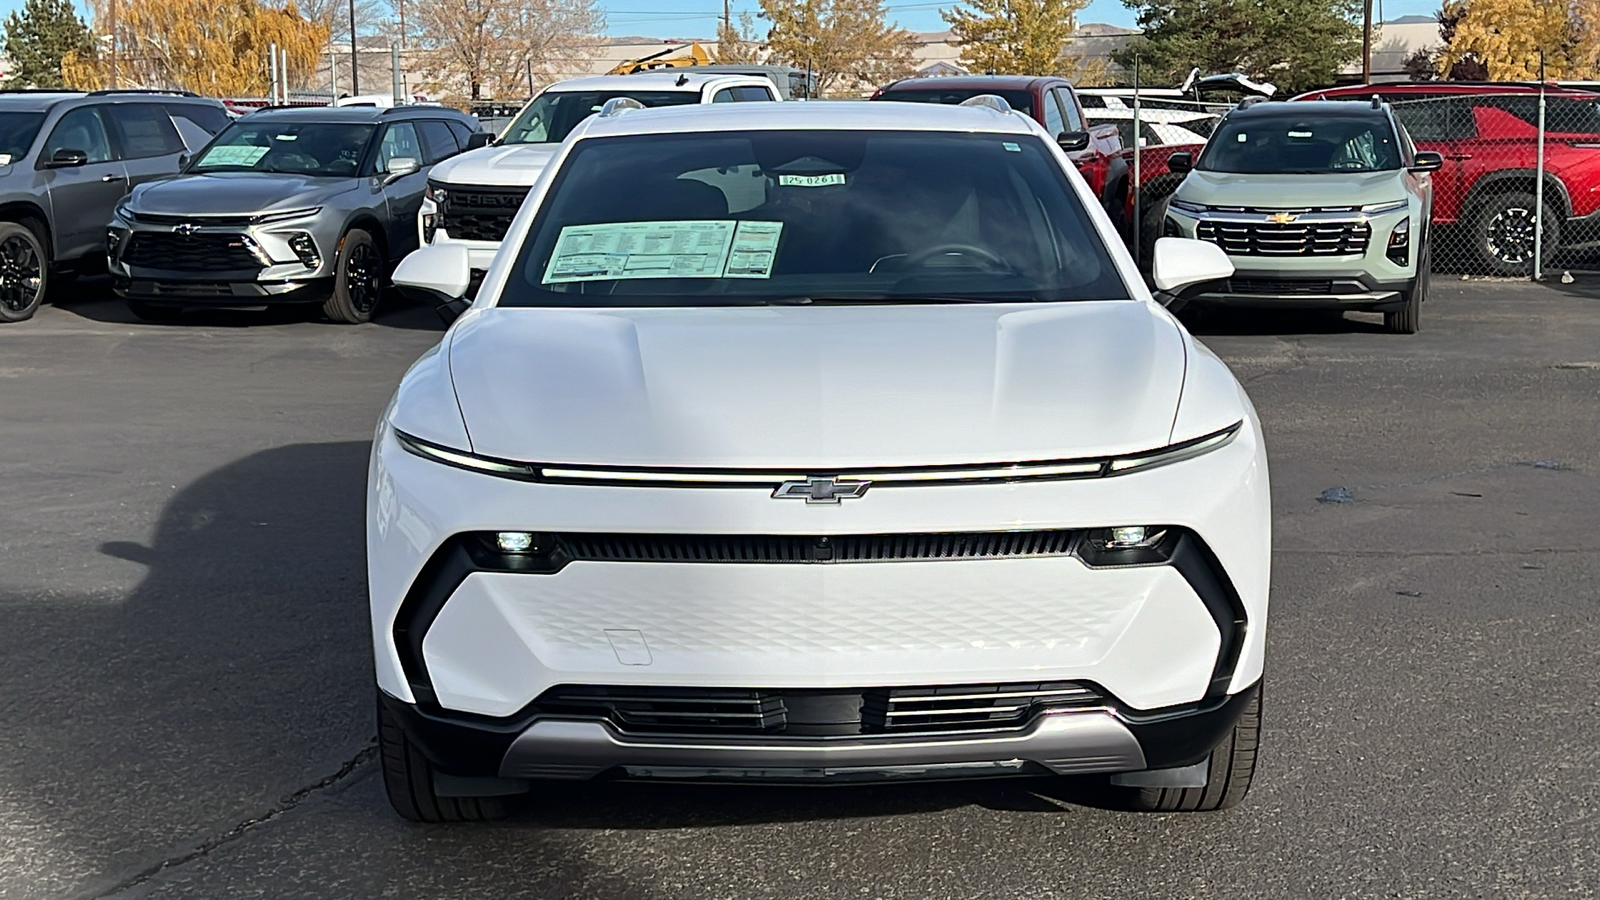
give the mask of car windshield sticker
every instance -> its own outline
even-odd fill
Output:
[[[770,277],[783,224],[779,222],[740,221],[735,232],[724,275],[728,278],[750,278],[765,279]]]
[[[10,154],[0,154],[0,166],[11,164],[12,158]]]
[[[1019,144],[1011,142],[1003,142],[1002,147],[1009,152],[1022,152]]]
[[[1288,137],[1293,138],[1309,138],[1313,137],[1312,132],[1307,131],[1292,130],[1288,132]]]
[[[846,184],[846,179],[844,173],[831,173],[833,174],[809,175],[802,175],[780,174],[777,179],[780,186],[808,187],[821,187]]]
[[[226,145],[213,147],[201,161],[200,165],[239,166],[252,166],[266,154],[269,148],[250,145]]]

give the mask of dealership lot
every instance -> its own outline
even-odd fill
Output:
[[[1274,469],[1276,546],[1263,773],[1243,807],[1221,814],[1180,816],[1104,813],[1010,783],[803,789],[615,785],[562,790],[550,807],[495,826],[417,827],[388,810],[372,759],[372,682],[362,554],[363,480],[371,429],[395,381],[441,328],[428,310],[402,306],[352,329],[249,313],[190,317],[177,327],[139,324],[94,281],[72,289],[30,323],[0,331],[0,654],[7,676],[0,680],[0,897],[284,896],[911,897],[1582,895],[1600,880],[1596,721],[1600,499],[1600,284],[1550,286],[1438,279],[1419,336],[1382,335],[1377,317],[1225,315],[1196,326],[1245,383],[1262,416]]]

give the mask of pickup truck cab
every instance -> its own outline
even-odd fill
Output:
[[[779,91],[767,77],[746,74],[696,73],[676,69],[625,75],[587,77],[553,84],[532,99],[490,146],[475,148],[441,163],[433,169],[417,223],[421,246],[453,241],[467,244],[472,270],[480,273],[487,270],[524,198],[573,128],[612,100],[626,98],[648,107],[779,100]]]
[[[1126,233],[1126,204],[1130,186],[1130,172],[1116,124],[1088,125],[1076,91],[1068,80],[1056,77],[1012,76],[949,76],[905,79],[888,84],[874,93],[871,100],[958,104],[979,95],[990,94],[1003,98],[1012,108],[1039,122],[1060,144],[1122,233]]]

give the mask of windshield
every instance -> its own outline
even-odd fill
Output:
[[[309,176],[348,177],[356,175],[375,127],[369,124],[314,122],[297,122],[290,120],[251,121],[247,118],[233,123],[214,140],[186,172],[242,171],[289,173]]]
[[[20,159],[26,155],[37,134],[44,119],[44,112],[2,111],[0,115],[0,166]]]
[[[1039,301],[1124,299],[1129,296],[1104,243],[1048,147],[1031,135],[784,130],[735,133],[635,136],[582,141],[563,167],[518,254],[499,304],[503,306],[691,306],[846,302]]]
[[[677,91],[594,91],[546,92],[530,103],[505,131],[500,144],[559,143],[585,118],[600,111],[607,101],[618,98],[631,98],[646,107],[658,107],[697,104],[701,98],[698,90]]]
[[[917,102],[956,105],[978,95],[996,95],[1004,99],[1011,108],[1032,117],[1034,113],[1034,104],[1031,92],[1024,90],[998,90],[981,88],[936,90],[932,89],[899,88],[881,93],[875,99],[882,101]]]
[[[1248,174],[1322,174],[1334,172],[1368,172],[1400,169],[1400,154],[1393,129],[1384,117],[1301,119],[1286,115],[1226,118],[1216,130],[1195,166],[1202,171]]]

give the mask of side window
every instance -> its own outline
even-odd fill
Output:
[[[466,147],[473,130],[466,123],[452,119],[446,123],[455,136],[460,146]]]
[[[456,137],[447,123],[441,120],[425,120],[418,123],[427,153],[425,162],[430,165],[459,153],[461,149]]]
[[[1080,116],[1076,100],[1067,89],[1058,88],[1053,91],[1057,100],[1061,105],[1065,119],[1067,131],[1081,131],[1086,129]]]
[[[1054,92],[1047,92],[1045,97],[1044,110],[1044,125],[1052,138],[1056,137],[1069,130],[1066,125],[1058,103],[1054,98]]]
[[[89,163],[106,162],[113,158],[107,133],[99,107],[87,106],[69,111],[58,121],[45,145],[42,159],[49,160],[58,150],[67,149],[80,150],[86,153]]]
[[[415,125],[411,122],[400,122],[389,125],[380,144],[376,168],[378,172],[385,172],[391,159],[406,157],[416,159],[420,165],[424,159]]]
[[[752,102],[757,101],[775,101],[776,99],[768,88],[756,86],[747,86],[734,89],[739,100]]]
[[[112,105],[105,108],[118,134],[124,159],[141,159],[159,157],[179,153],[185,150],[185,145],[164,108],[154,104],[133,103]]]
[[[1397,103],[1392,106],[1395,117],[1408,133],[1411,139],[1418,142],[1433,142],[1469,139],[1474,136],[1475,130],[1470,107],[1464,102],[1455,98],[1445,98]]]
[[[737,99],[732,88],[725,88],[716,92],[712,99],[713,103],[735,102]]]
[[[192,123],[211,135],[215,135],[225,128],[232,120],[220,107],[199,103],[172,103],[165,106],[167,112],[176,120],[185,120]]]

